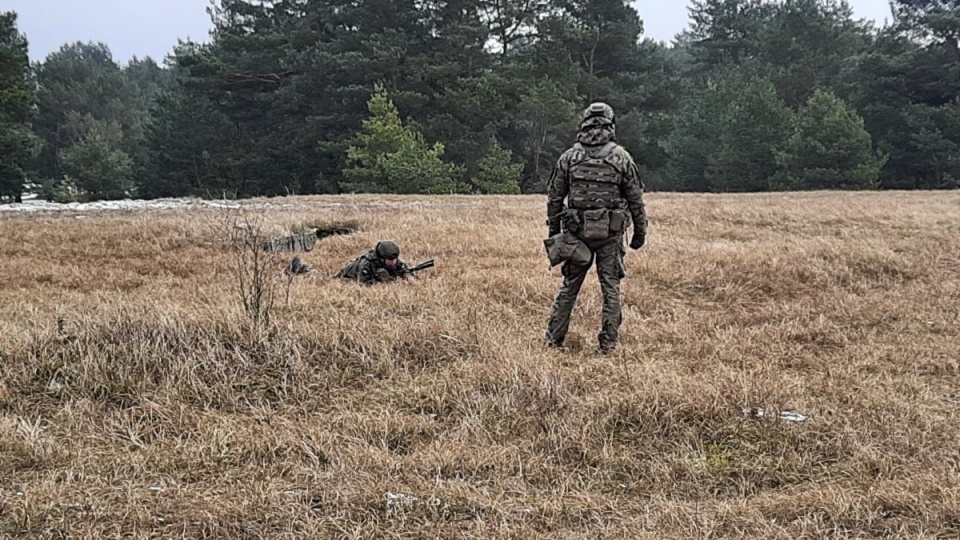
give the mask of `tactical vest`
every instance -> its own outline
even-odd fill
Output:
[[[616,143],[610,142],[602,148],[592,157],[583,148],[579,143],[573,147],[577,150],[570,168],[570,190],[568,196],[568,204],[571,209],[586,210],[603,208],[612,209],[622,208],[624,203],[620,188],[622,176],[621,172],[610,163],[607,159],[616,147]]]
[[[334,277],[355,280],[360,278],[360,273],[362,270],[362,266],[369,261],[369,264],[374,264],[374,256],[372,251],[364,255],[359,257],[348,263],[337,272]]]

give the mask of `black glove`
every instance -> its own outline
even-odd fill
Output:
[[[634,250],[640,249],[645,243],[645,230],[636,229],[634,233],[630,243],[630,248]]]

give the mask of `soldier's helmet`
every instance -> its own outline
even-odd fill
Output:
[[[382,259],[395,259],[399,258],[400,252],[400,248],[394,241],[386,240],[377,243],[374,251],[377,256]]]
[[[596,102],[589,105],[582,113],[580,126],[581,128],[598,125],[615,125],[615,115],[612,107],[605,103],[601,102]]]

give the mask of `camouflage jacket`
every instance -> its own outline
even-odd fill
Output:
[[[561,217],[565,208],[565,202],[571,194],[571,170],[589,160],[601,161],[615,171],[618,183],[615,200],[601,205],[613,208],[627,208],[631,215],[635,229],[646,232],[647,220],[643,198],[644,186],[637,167],[629,152],[615,143],[610,143],[606,146],[597,148],[575,145],[562,154],[552,172],[548,187],[547,213],[549,226],[552,231],[559,231]],[[575,201],[567,201],[572,209],[578,207]]]
[[[407,266],[404,262],[400,261],[392,268],[386,266],[383,260],[378,257],[375,252],[372,250],[348,263],[340,269],[334,277],[358,282],[365,285],[387,282],[400,278],[407,278]]]

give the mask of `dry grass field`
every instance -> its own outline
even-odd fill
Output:
[[[263,219],[268,234],[284,234],[303,225],[356,221],[359,233],[326,238],[302,257],[319,271],[280,286],[269,324],[254,326],[242,309],[233,272],[236,257],[213,232],[240,212],[214,209],[0,215],[0,538],[779,538],[960,538],[960,193],[824,193],[745,195],[647,194],[651,226],[648,247],[627,254],[623,340],[615,355],[593,354],[600,313],[599,287],[592,271],[576,309],[567,351],[545,350],[540,341],[560,275],[548,269],[542,249],[543,197],[305,197],[249,201],[243,214]],[[411,282],[366,288],[328,278],[343,263],[381,238],[396,238],[408,263],[436,257],[437,266]],[[781,410],[803,413],[805,422],[779,418]],[[289,254],[269,268],[278,276]]]

